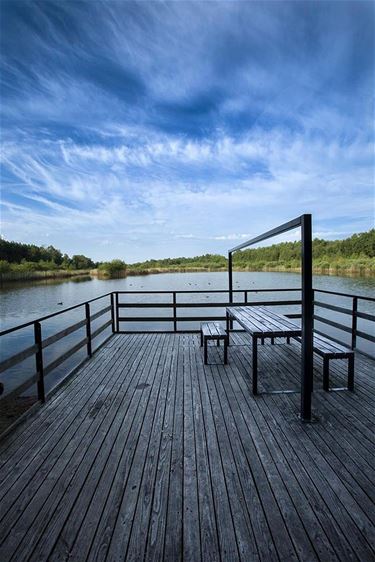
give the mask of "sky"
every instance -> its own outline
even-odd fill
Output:
[[[218,253],[304,213],[312,213],[314,237],[340,239],[374,227],[374,181],[375,3],[371,1],[219,1],[49,1],[1,1],[1,234],[7,240],[53,246],[69,254],[85,254],[98,261],[119,258],[129,263],[146,259]],[[293,231],[287,239],[296,239],[300,235]]]

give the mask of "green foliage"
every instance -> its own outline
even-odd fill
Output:
[[[227,261],[224,256],[216,254],[206,254],[202,256],[197,256],[190,258],[179,257],[177,258],[169,258],[158,260],[154,260],[154,259],[136,263],[129,266],[129,270],[136,270],[161,269],[180,269],[178,270],[198,268],[211,269],[213,270],[225,268],[227,267]]]
[[[52,246],[42,247],[30,244],[24,244],[12,241],[7,241],[0,238],[0,260],[5,260],[11,263],[21,263],[23,260],[31,262],[50,261],[57,265],[61,265],[63,258],[62,253]]]
[[[0,262],[0,274],[6,273],[10,271],[11,269],[11,267],[8,261],[6,260],[1,259]]]
[[[313,255],[314,265],[318,265],[321,261],[327,264],[332,264],[336,260],[362,257],[366,259],[375,257],[375,228],[365,233],[355,234],[348,239],[342,240],[329,241],[318,239],[313,239]],[[238,267],[244,266],[245,267],[253,266],[257,267],[261,264],[270,267],[274,267],[277,265],[289,265],[292,267],[298,267],[300,263],[301,247],[301,241],[275,244],[271,246],[259,248],[252,248],[235,253],[233,259],[233,264]]]
[[[126,265],[124,261],[117,259],[111,260],[113,261],[100,263],[97,269],[105,275],[114,276],[117,274],[123,274],[125,271],[127,266]]]
[[[71,260],[70,261],[70,267],[74,269],[90,269],[94,267],[95,267],[95,263],[89,258],[83,255],[73,255]]]

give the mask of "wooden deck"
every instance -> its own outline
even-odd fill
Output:
[[[299,394],[262,394],[255,398],[250,394],[250,352],[243,335],[235,335],[229,351],[229,365],[204,365],[198,335],[116,335],[55,396],[1,444],[0,561],[88,560],[223,561],[252,561],[375,560],[375,474],[374,461],[375,381],[374,362],[356,356],[355,393],[321,391],[321,361],[317,356],[313,408],[320,422],[307,425],[298,421]],[[298,388],[300,345],[277,342],[259,347],[259,391]],[[331,382],[338,387],[346,384],[346,361],[333,362]],[[221,362],[220,350],[214,346],[209,351],[209,361]]]

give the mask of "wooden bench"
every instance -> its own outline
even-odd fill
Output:
[[[348,366],[347,387],[349,391],[354,391],[354,352],[348,348],[340,344],[334,342],[327,337],[314,333],[313,338],[313,351],[323,358],[323,388],[326,392],[330,390],[329,381],[329,361],[332,359],[348,359]],[[296,337],[297,341],[301,341],[301,337]]]
[[[323,358],[323,388],[326,392],[330,390],[329,383],[329,363],[331,359],[348,359],[347,389],[354,392],[354,351],[343,345],[335,342],[328,337],[314,332],[313,337],[313,351]],[[270,317],[280,317],[281,315],[261,307],[258,307]],[[287,319],[290,324],[298,325],[292,320]],[[293,338],[301,343],[301,337],[297,337]]]
[[[224,364],[227,364],[227,349],[229,341],[229,337],[225,329],[221,326],[219,322],[205,322],[201,324],[201,346],[204,345],[204,364],[207,365],[207,346],[209,340],[217,340],[217,346],[221,345],[220,344],[220,340],[223,340],[224,344]]]
[[[247,307],[231,307],[227,308],[227,331],[229,335],[229,329],[230,321],[236,320],[252,337],[252,369],[253,373],[252,386],[253,394],[257,394],[258,371],[257,366],[257,344],[259,338],[263,342],[265,338],[271,338],[272,344],[275,337],[286,337],[288,342],[291,336],[301,342],[301,328],[294,322],[288,318],[278,313],[271,311],[264,307],[258,306]],[[334,342],[328,338],[314,333],[313,350],[323,358],[323,389],[329,391],[329,361],[333,359],[348,358],[348,390],[354,390],[354,352],[343,346]]]

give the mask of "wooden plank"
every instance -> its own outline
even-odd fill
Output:
[[[102,377],[106,369],[110,370],[115,358],[103,348],[100,353],[81,369],[78,376],[71,380],[58,392],[56,396],[49,400],[31,421],[17,430],[2,443],[0,448],[1,474],[0,499],[4,486],[4,481],[10,474],[14,475],[18,466],[19,461],[28,458],[31,450],[36,454],[40,452],[40,448],[47,443],[60,423],[68,417],[69,412],[73,411],[75,404],[81,397],[82,389],[98,388],[98,380],[104,381]],[[12,455],[8,452],[11,446],[13,450]]]
[[[225,554],[226,560],[236,560],[241,559],[241,554],[242,548],[239,549],[230,501],[229,493],[227,488],[224,465],[225,461],[222,456],[208,392],[206,384],[206,378],[211,371],[209,367],[203,367],[201,357],[196,364],[198,372],[198,384],[200,400],[202,407],[211,476],[213,482],[212,491],[215,509],[218,534],[218,541],[221,554]]]
[[[213,486],[216,484],[213,482],[214,476],[210,470],[209,458],[207,438],[203,408],[200,392],[198,378],[203,375],[201,359],[197,352],[196,347],[190,346],[189,351],[189,357],[194,423],[197,475],[198,507],[200,527],[201,554],[202,560],[209,562],[215,562],[220,559],[220,554],[218,532],[218,525],[214,501]]]
[[[69,485],[69,496],[65,497],[53,511],[53,515],[48,523],[48,532],[44,533],[33,553],[34,560],[38,560],[49,552],[49,556],[56,560],[70,557],[73,544],[80,527],[83,516],[87,511],[99,482],[107,483],[102,481],[102,474],[109,462],[111,466],[114,459],[113,450],[114,444],[117,443],[120,451],[124,445],[123,438],[128,434],[122,435],[122,430],[128,433],[138,404],[141,400],[142,395],[139,391],[139,386],[144,374],[137,367],[143,355],[143,350],[139,352],[129,364],[123,365],[119,362],[118,371],[127,375],[120,375],[117,393],[100,426],[98,431],[92,438],[85,455]],[[143,391],[147,391],[148,387],[141,383]],[[98,504],[94,505],[97,512]]]
[[[273,480],[276,484],[276,478],[281,478],[288,492],[290,499],[285,495],[283,500],[287,509],[289,504],[294,505],[297,510],[307,534],[310,538],[311,544],[304,548],[302,559],[308,559],[317,557],[321,560],[335,560],[336,556],[329,539],[330,528],[326,531],[317,518],[312,505],[309,504],[309,495],[305,495],[300,487],[302,481],[306,485],[303,480],[304,474],[294,474],[290,467],[289,449],[282,447],[272,435],[272,428],[266,426],[262,413],[262,409],[259,405],[259,400],[253,401],[246,390],[241,390],[243,396],[238,392],[242,385],[237,385],[237,379],[240,374],[235,368],[234,376],[225,376],[218,379],[232,405],[233,415],[237,416],[244,411],[243,417],[252,419],[247,422],[254,443],[263,458],[263,465],[268,473],[273,474]],[[264,535],[260,529],[257,534],[259,540]],[[241,433],[241,437],[246,441],[246,432]],[[298,541],[300,545],[299,550],[306,540]],[[279,496],[279,486],[277,486],[276,500]],[[325,505],[321,505],[320,509],[324,510]],[[277,470],[279,476],[276,476],[275,469]],[[310,552],[312,544],[314,551]]]
[[[179,347],[177,356],[176,375],[176,388],[175,405],[173,425],[171,459],[169,485],[167,505],[165,539],[163,560],[172,560],[178,562],[182,560],[183,546],[183,517],[184,513],[183,498],[183,464],[184,438],[183,434],[184,414],[184,394],[183,359],[182,347]],[[182,336],[176,336],[179,345],[182,340]]]
[[[130,534],[128,546],[126,554],[126,558],[130,560],[144,560],[146,546],[150,525],[151,512],[155,497],[155,491],[165,488],[166,482],[163,477],[161,481],[156,479],[167,475],[164,471],[157,473],[157,470],[162,442],[163,430],[167,413],[167,406],[171,403],[168,400],[168,393],[171,382],[174,378],[172,370],[173,366],[172,360],[174,354],[167,352],[164,363],[161,375],[162,379],[157,406],[152,424],[151,429],[149,442],[141,480],[136,508],[133,519],[133,526]],[[160,513],[159,508],[153,517],[157,524],[160,518],[159,526],[163,528],[165,521],[165,513]],[[155,554],[156,559],[160,559],[160,551],[156,551]],[[161,542],[160,547],[164,545]],[[166,438],[167,441],[171,440]]]
[[[305,469],[312,481],[315,487],[319,492],[325,503],[325,511],[323,517],[324,526],[329,526],[334,518],[337,522],[340,535],[340,539],[334,543],[334,549],[339,553],[343,544],[346,548],[345,555],[340,559],[347,560],[354,558],[358,547],[363,556],[363,549],[357,535],[352,537],[348,529],[343,531],[348,522],[339,506],[335,501],[335,497],[331,490],[331,485],[324,480],[324,475],[317,471],[313,463],[302,456],[301,464]],[[270,423],[272,420],[272,427],[279,430],[277,440],[282,443],[284,448],[292,446],[296,450],[293,444],[298,443],[297,435],[301,432],[296,432],[294,427],[285,434],[280,429],[286,427],[285,418],[281,412],[285,412],[285,401],[292,402],[292,395],[272,395],[263,400],[262,409],[263,416],[269,409],[270,419]],[[271,401],[275,402],[278,401],[279,407],[268,408],[268,403]],[[295,405],[292,411],[297,415],[298,409]],[[350,542],[346,544],[345,536],[350,537]],[[289,446],[289,436],[293,440]],[[319,509],[315,513],[320,514]],[[276,487],[275,492],[279,491]]]
[[[168,499],[170,484],[170,475],[172,454],[173,432],[177,383],[178,346],[173,344],[171,352],[171,363],[170,367],[171,371],[170,380],[166,402],[166,409],[162,433],[153,494],[150,519],[145,540],[145,548],[144,561],[156,561],[164,559],[164,546],[166,538]]]
[[[0,460],[5,470],[4,487],[0,486],[0,535],[5,538],[0,551],[0,559],[57,560],[117,559],[170,560],[252,560],[370,560],[375,546],[374,425],[373,393],[375,389],[372,361],[356,356],[356,393],[321,391],[321,358],[316,359],[314,403],[322,420],[317,425],[301,425],[297,418],[299,395],[263,395],[254,399],[248,391],[250,347],[246,333],[233,333],[229,365],[203,366],[198,335],[116,335],[73,379],[22,428],[0,446]],[[300,355],[298,343],[287,345],[277,340],[275,345],[259,346],[262,381],[269,388],[299,384]],[[346,361],[332,363],[333,381],[345,376]],[[265,318],[259,313],[256,323]]]
[[[151,362],[157,349],[156,340],[151,335],[147,339],[143,338],[144,346],[137,345],[138,350],[134,356],[128,369],[130,377],[135,377],[131,387],[132,397],[127,402],[128,404],[124,412],[121,407],[118,411],[117,418],[121,419],[121,427],[114,440],[114,444],[98,482],[96,478],[89,479],[79,494],[78,500],[66,520],[53,551],[53,558],[60,556],[65,557],[67,552],[72,559],[85,558],[87,557],[95,537],[97,528],[107,513],[109,499],[115,490],[122,490],[121,486],[123,482],[118,476],[122,469],[126,449],[132,432],[140,430],[137,421],[142,412],[142,402],[152,381],[148,379],[150,375],[147,369],[149,364],[144,361],[145,353],[149,353]],[[96,470],[95,463],[91,470]]]
[[[134,449],[134,453],[125,486],[123,484],[123,492],[117,512],[117,517],[113,526],[113,530],[107,553],[108,560],[118,559],[126,555],[132,535],[134,518],[138,501],[142,502],[144,489],[141,484],[146,464],[149,447],[155,445],[155,436],[154,427],[158,428],[158,434],[160,438],[160,428],[159,428],[161,405],[159,401],[161,397],[165,397],[166,388],[169,377],[168,370],[164,371],[166,355],[165,347],[163,353],[158,352],[160,358],[154,376],[156,380],[156,388],[150,395],[149,400],[149,404],[145,410],[142,428],[136,438],[136,446]],[[143,528],[137,532],[144,532]],[[140,545],[139,548],[145,547]]]
[[[43,469],[29,471],[21,474],[16,483],[9,491],[6,497],[2,499],[3,516],[1,521],[3,541],[0,551],[6,558],[13,550],[17,549],[18,555],[22,559],[21,550],[29,551],[39,537],[37,532],[38,526],[43,536],[43,529],[46,524],[45,518],[39,516],[36,524],[34,520],[47,499],[52,503],[52,508],[48,501],[45,505],[51,508],[50,513],[54,513],[60,497],[59,493],[50,493],[61,477],[64,490],[64,478],[71,479],[85,454],[87,448],[82,445],[86,440],[90,430],[95,434],[100,426],[101,416],[108,410],[102,407],[105,402],[105,397],[111,395],[113,389],[118,389],[121,382],[120,373],[115,371],[100,393],[82,407],[74,425],[70,424],[67,432],[62,434],[51,451],[44,457]],[[27,538],[27,532],[23,537],[11,532],[12,526],[16,523],[27,527],[34,522],[29,531],[31,536]],[[32,467],[40,465],[43,460],[43,455],[39,455],[32,462]],[[49,478],[43,483],[47,474]],[[69,471],[64,470],[69,465]],[[22,538],[21,544],[17,543]]]

